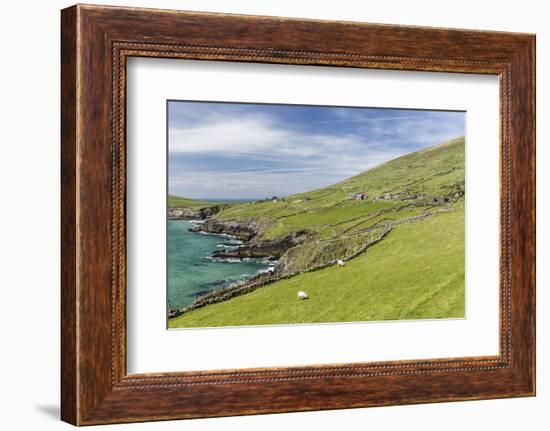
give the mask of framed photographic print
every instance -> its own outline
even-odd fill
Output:
[[[465,285],[464,274],[465,112],[397,109],[204,102],[170,100],[168,104],[168,227],[167,240],[169,328],[341,322],[465,317]],[[393,231],[392,240],[367,252]]]
[[[535,395],[535,124],[534,35],[80,5],[62,10],[62,420],[80,425],[528,396]]]

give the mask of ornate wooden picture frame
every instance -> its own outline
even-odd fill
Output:
[[[535,35],[338,22],[78,5],[62,11],[61,45],[62,49],[62,155],[62,347],[62,420],[79,425],[299,411],[527,396],[535,395]],[[126,60],[133,56],[163,58],[334,66],[358,68],[491,74],[500,77],[501,218],[500,223],[500,355],[494,356],[274,368],[144,374],[126,373],[126,234],[125,230],[126,154]]]

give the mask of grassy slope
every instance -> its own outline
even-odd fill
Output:
[[[248,219],[262,219],[267,227],[261,234],[262,239],[272,239],[285,236],[294,231],[306,228],[317,233],[320,238],[331,238],[348,228],[345,223],[357,223],[362,221],[367,224],[361,227],[368,227],[370,217],[375,218],[382,211],[405,207],[410,201],[395,199],[375,202],[371,199],[384,193],[403,192],[421,194],[432,197],[440,197],[448,195],[459,186],[464,186],[464,138],[461,137],[444,144],[406,155],[383,164],[339,183],[320,189],[287,197],[283,200],[233,205],[216,216],[219,220]],[[347,193],[366,193],[369,200],[361,201],[347,199]],[[408,210],[412,215],[420,213],[422,209],[412,209],[409,205]],[[376,219],[370,225],[380,220]]]
[[[334,322],[454,317],[464,317],[464,208],[446,213],[441,213],[423,221],[398,226],[382,241],[347,263],[345,267],[334,266],[318,271],[307,273],[274,283],[248,294],[192,311],[169,321],[169,327],[196,327],[296,323]],[[305,290],[310,297],[309,301],[299,301],[296,294],[300,290]]]
[[[172,195],[168,195],[168,207],[171,208],[185,207],[186,208],[197,209],[197,210],[202,208],[215,206],[220,203],[215,202],[203,201],[191,199]]]
[[[303,271],[309,269],[316,259],[345,258],[347,243],[358,247],[368,239],[367,228],[443,208],[454,208],[454,212],[438,214],[425,220],[395,227],[389,235],[364,253],[349,261],[344,268],[332,267],[295,276],[226,302],[207,306],[170,320],[169,327],[220,326],[287,323],[455,317],[464,316],[464,238],[463,197],[442,204],[440,198],[464,189],[464,137],[398,158],[331,186],[279,200],[233,205],[215,216],[222,220],[259,220],[264,228],[259,237],[265,239],[278,238],[303,229],[313,232],[320,241],[313,241],[287,252]],[[418,195],[413,201],[397,195],[388,200],[373,199],[387,193],[405,193]],[[366,193],[369,199],[361,201],[351,200],[346,195],[357,192]],[[311,297],[309,301],[297,301],[297,290],[306,290]],[[434,197],[439,199],[438,203],[433,202]]]

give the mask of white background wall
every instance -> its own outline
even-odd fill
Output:
[[[10,430],[27,429],[54,430],[71,428],[58,421],[59,397],[59,91],[59,10],[72,4],[66,0],[3,2],[0,17],[2,60],[0,70],[0,140],[1,144],[0,169],[1,198],[0,219],[0,318],[1,323],[0,386],[0,427]],[[359,21],[527,32],[537,33],[538,201],[538,397],[532,398],[273,415],[99,427],[95,429],[194,430],[249,430],[312,429],[320,430],[355,429],[466,430],[487,427],[504,431],[520,429],[543,430],[550,424],[550,354],[548,309],[550,298],[547,292],[549,273],[543,265],[549,258],[550,233],[543,220],[549,217],[549,175],[550,152],[544,144],[548,141],[550,109],[549,88],[550,14],[541,0],[492,1],[466,0],[455,2],[410,0],[377,2],[340,1],[256,0],[105,1],[106,4]]]

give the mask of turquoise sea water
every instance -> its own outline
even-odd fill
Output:
[[[231,236],[188,232],[189,228],[195,226],[193,221],[168,220],[168,298],[171,309],[180,308],[193,302],[196,297],[211,291],[222,288],[243,280],[264,270],[275,263],[263,259],[212,259],[211,255],[214,251],[226,248],[238,247],[241,242]]]

